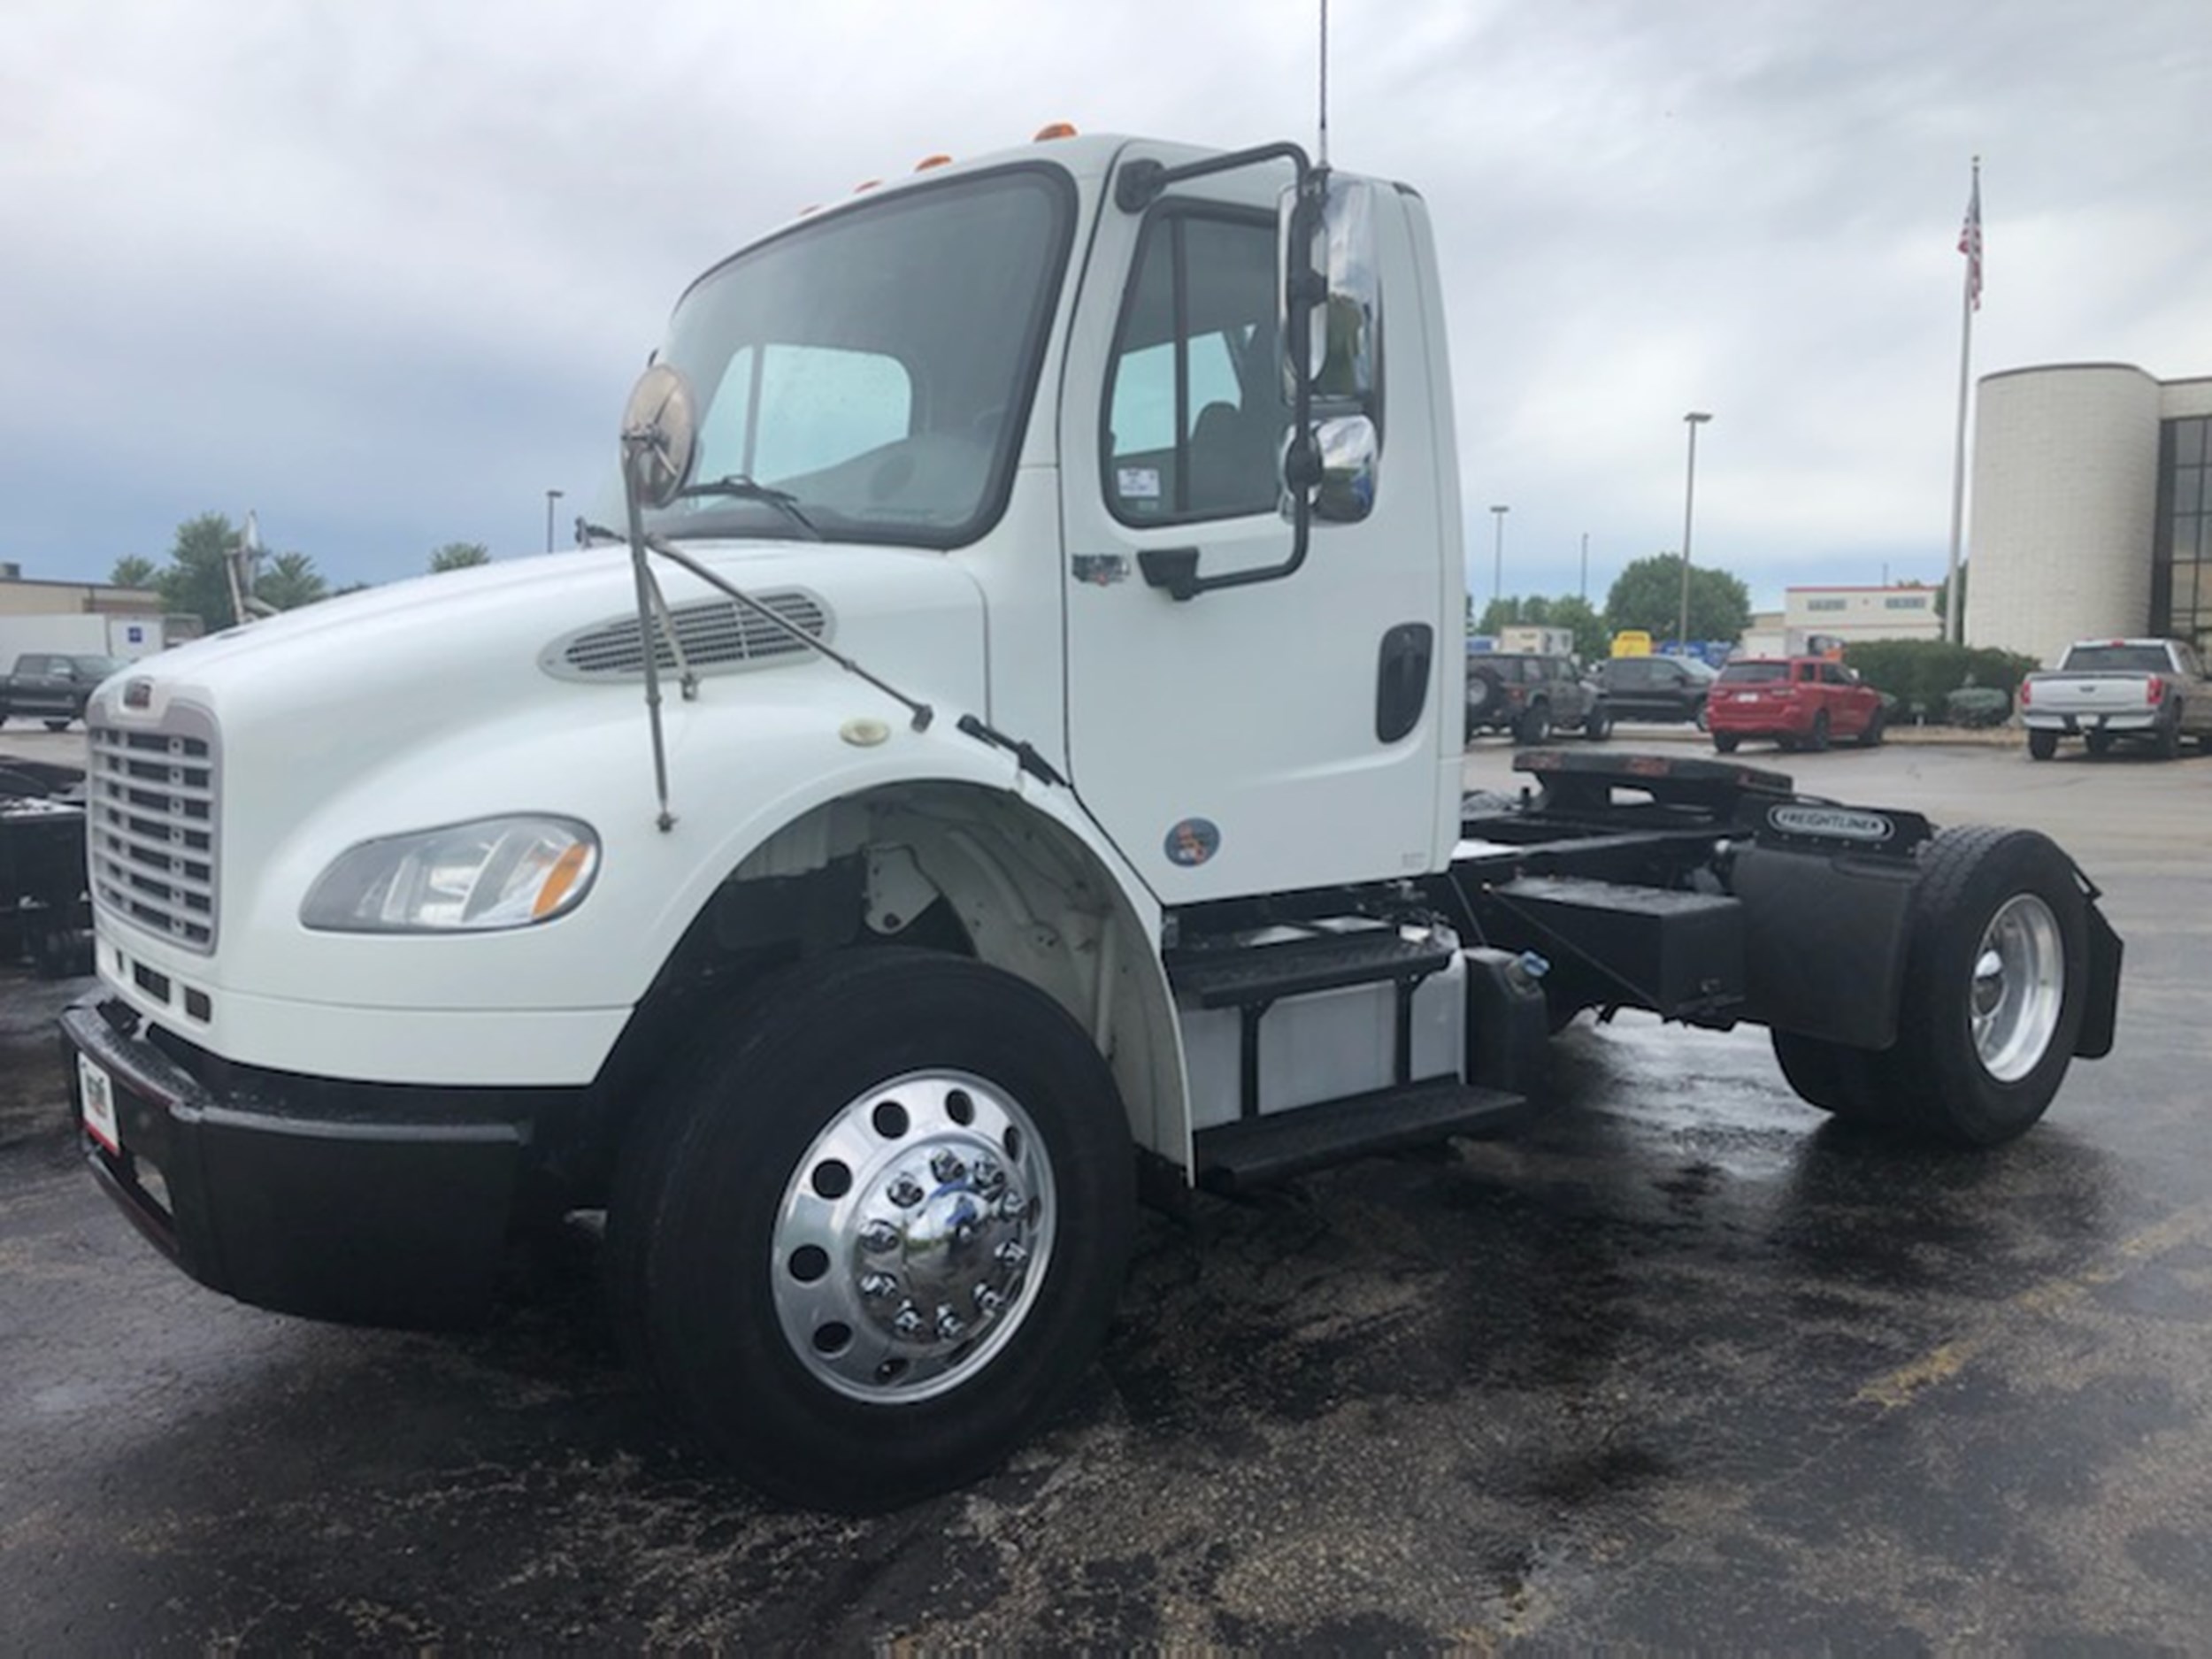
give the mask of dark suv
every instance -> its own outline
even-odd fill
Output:
[[[1573,729],[1592,741],[1602,740],[1609,732],[1611,717],[1606,698],[1597,687],[1584,679],[1571,660],[1563,657],[1528,653],[1471,653],[1467,658],[1466,696],[1466,736],[1470,741],[1481,730],[1509,730],[1517,743],[1542,743],[1555,730]]]
[[[1613,718],[1662,722],[1692,722],[1703,728],[1710,691],[1717,672],[1697,659],[1667,656],[1619,657],[1600,663],[1592,671],[1592,677],[1601,687]]]
[[[0,681],[0,724],[10,717],[41,719],[51,730],[63,730],[73,720],[81,718],[92,691],[104,680],[125,666],[119,660],[104,656],[39,653],[27,653],[17,657],[12,672]]]

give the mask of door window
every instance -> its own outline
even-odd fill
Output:
[[[1275,311],[1276,234],[1272,219],[1221,215],[1170,207],[1148,225],[1119,326],[1109,377],[1102,482],[1109,508],[1124,524],[1171,523],[1273,511],[1279,501],[1278,457],[1289,417],[1281,389]]]

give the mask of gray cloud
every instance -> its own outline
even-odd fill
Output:
[[[1307,8],[1142,1],[1106,10],[979,4],[920,9],[831,1],[803,12],[675,4],[649,13],[591,4],[120,0],[96,9],[39,0],[0,12],[0,233],[9,251],[0,342],[0,553],[40,576],[99,577],[121,553],[162,554],[178,520],[256,506],[273,543],[306,549],[338,580],[412,573],[440,541],[483,539],[504,556],[539,546],[548,487],[580,503],[608,468],[620,398],[685,281],[744,239],[931,152],[1000,149],[1052,119],[1226,145],[1312,134],[1314,47]],[[1509,502],[1508,590],[1569,591],[1586,531],[1596,593],[1624,561],[1679,542],[1684,410],[1716,411],[1700,442],[1697,551],[1774,596],[1786,580],[1940,575],[1947,530],[1967,157],[1985,155],[1989,281],[1975,337],[1977,372],[2048,360],[2126,359],[2163,376],[2212,372],[2212,311],[2199,297],[2212,253],[2205,29],[2195,1],[1812,4],[1427,5],[1336,0],[1332,117],[1337,162],[1416,183],[1432,208],[1445,267],[1476,590],[1487,594],[1491,501]]]

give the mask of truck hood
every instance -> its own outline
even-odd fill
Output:
[[[330,600],[165,652],[107,683],[95,699],[94,718],[121,726],[157,726],[173,701],[196,703],[217,718],[227,747],[248,732],[282,728],[293,744],[341,744],[354,751],[395,751],[420,737],[564,695],[618,699],[642,709],[634,579],[626,550],[608,548],[519,560],[418,579]],[[984,703],[983,599],[972,579],[937,550],[749,541],[688,544],[685,549],[722,577],[791,616],[892,684],[922,699],[980,710]],[[841,670],[759,620],[737,624],[757,652],[733,663],[726,641],[734,603],[680,568],[658,559],[653,565],[669,605],[684,619],[690,606],[706,607],[725,646],[704,650],[705,698],[741,701],[750,674],[761,669],[844,675]]]

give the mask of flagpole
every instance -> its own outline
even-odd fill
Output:
[[[1972,318],[1978,304],[1982,259],[1980,211],[1978,183],[1979,156],[1972,161],[1972,183],[1968,211],[1959,245],[1966,257],[1962,301],[1962,339],[1959,368],[1948,561],[1945,593],[1945,639],[1962,644],[1963,632],[1959,593]]]

